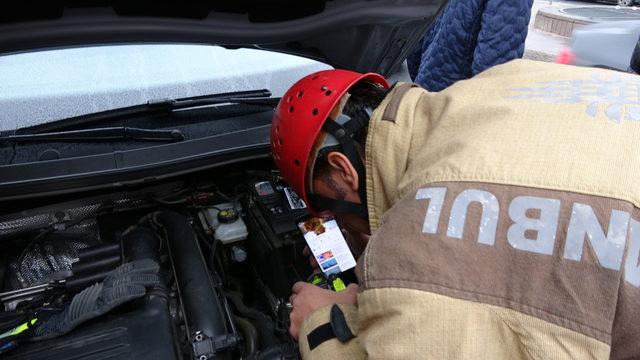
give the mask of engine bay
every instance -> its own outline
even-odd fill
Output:
[[[302,254],[305,243],[296,222],[308,214],[305,205],[265,160],[229,165],[160,183],[155,183],[121,191],[79,194],[68,200],[60,197],[43,202],[34,201],[34,207],[21,203],[10,213],[0,214],[0,272],[3,288],[0,294],[1,307],[0,352],[5,359],[131,358],[142,359],[299,359],[296,342],[288,334],[289,296],[293,282],[306,280],[312,271],[308,261]]]

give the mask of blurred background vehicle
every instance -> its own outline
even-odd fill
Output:
[[[624,71],[628,71],[630,64],[632,55],[640,37],[640,21],[620,21],[616,22],[608,22],[597,24],[587,25],[575,30],[567,48],[561,51],[558,55],[556,62],[564,64],[569,64],[581,66],[588,66],[608,68]]]
[[[636,4],[638,3],[634,0],[618,0],[614,2],[621,6],[631,6]]]
[[[622,6],[632,6],[638,4],[638,0],[592,0],[591,2],[597,3],[612,4]]]

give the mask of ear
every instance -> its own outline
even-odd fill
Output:
[[[359,176],[356,170],[349,159],[342,153],[333,151],[335,152],[330,152],[327,156],[327,160],[330,167],[338,176],[338,177],[352,192],[357,192],[359,188]]]

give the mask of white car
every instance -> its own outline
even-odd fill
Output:
[[[632,55],[640,37],[640,21],[618,21],[588,25],[575,30],[571,39],[569,47],[561,51],[557,58],[557,63],[570,64],[580,66],[600,67],[626,71],[629,69]]]

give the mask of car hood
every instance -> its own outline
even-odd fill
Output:
[[[289,53],[324,62],[334,67],[364,72],[370,71],[388,74],[403,61],[428,28],[432,20],[447,0],[339,0],[327,1],[311,0],[299,1],[265,0],[259,1],[159,2],[148,1],[54,1],[40,2],[28,1],[5,8],[0,16],[0,54],[32,51],[41,49],[103,44],[150,43],[190,43],[213,44],[231,48],[247,47]]]

